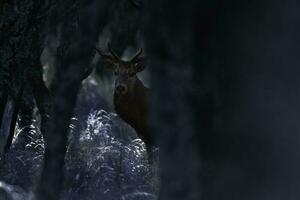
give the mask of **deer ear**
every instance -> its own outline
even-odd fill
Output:
[[[134,67],[134,68],[136,72],[140,72],[144,70],[146,67],[146,59],[143,57],[141,57],[135,62]]]

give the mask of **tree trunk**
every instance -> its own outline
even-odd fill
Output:
[[[200,123],[194,114],[194,110],[199,108],[195,106],[192,98],[195,93],[201,93],[200,84],[193,79],[193,75],[198,67],[196,62],[195,51],[195,35],[194,31],[196,1],[173,1],[171,2],[158,0],[156,1],[149,1],[147,5],[148,12],[144,30],[146,39],[147,55],[149,62],[149,68],[151,73],[152,95],[151,123],[153,127],[153,131],[156,136],[160,154],[160,176],[161,180],[160,187],[160,199],[174,199],[196,200],[200,199],[200,186],[199,177],[200,171],[199,148],[197,138],[197,134],[201,134],[204,129],[197,129],[196,123]]]
[[[103,27],[103,18],[102,13],[107,7],[107,2],[90,2],[81,1],[73,3],[73,1],[58,2],[58,8],[50,20],[54,28],[61,27],[60,32],[56,32],[60,37],[59,41],[60,43],[57,51],[56,66],[56,74],[52,84],[53,92],[53,105],[52,112],[45,138],[45,152],[44,165],[37,193],[37,198],[42,200],[56,200],[60,198],[60,193],[63,187],[64,179],[63,167],[66,151],[70,120],[72,116],[76,101],[77,94],[83,79],[89,74],[85,73],[90,66],[93,57],[98,35],[100,31],[98,27]],[[58,10],[63,10],[63,16]]]

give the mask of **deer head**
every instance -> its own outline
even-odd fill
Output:
[[[103,51],[100,49],[96,48],[97,51],[102,58],[103,60],[104,66],[114,71],[114,74],[116,78],[115,81],[115,93],[118,94],[125,94],[130,91],[132,91],[135,84],[138,78],[137,78],[136,74],[139,72],[143,71],[145,67],[145,58],[140,55],[143,53],[142,48],[131,60],[127,61],[122,60],[111,48],[109,44],[108,43],[108,47],[109,52],[108,54]]]

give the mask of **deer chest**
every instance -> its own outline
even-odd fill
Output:
[[[145,128],[147,119],[147,115],[145,103],[141,98],[138,102],[135,98],[131,98],[128,96],[121,96],[115,95],[114,98],[114,104],[116,113],[126,122],[129,124],[138,131]]]

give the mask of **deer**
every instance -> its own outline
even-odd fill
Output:
[[[115,81],[114,85],[113,102],[116,113],[136,131],[139,138],[145,143],[148,155],[148,157],[151,153],[151,149],[153,146],[153,139],[149,133],[148,114],[148,108],[150,93],[150,89],[146,87],[138,77],[136,73],[142,72],[146,66],[145,57],[140,55],[142,55],[143,51],[141,48],[133,58],[128,61],[123,60],[112,50],[110,45],[108,44],[109,53],[104,52],[102,49],[96,48],[96,50],[101,57],[104,65],[107,68],[114,71]]]

